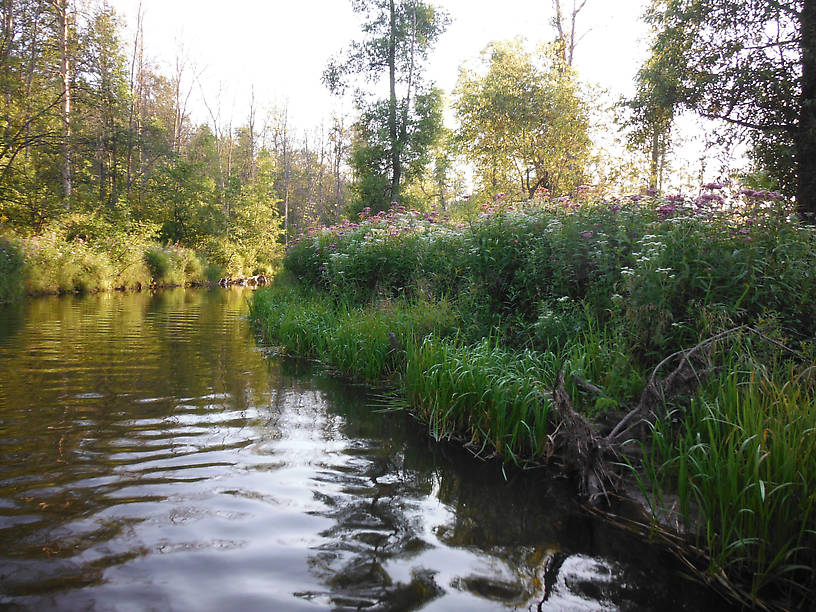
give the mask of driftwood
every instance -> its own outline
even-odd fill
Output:
[[[578,479],[579,495],[593,503],[602,495],[606,495],[606,487],[615,479],[610,467],[610,454],[614,455],[614,451],[605,440],[596,433],[590,423],[573,409],[570,397],[565,388],[565,372],[563,367],[558,374],[553,394],[552,409],[556,415],[557,427],[553,436],[555,443],[555,454],[561,459],[568,470],[574,472]]]
[[[262,274],[252,276],[233,278],[225,277],[220,279],[218,283],[221,287],[227,287],[235,285],[242,286],[263,286],[267,284],[268,280],[266,276]]]
[[[557,377],[553,394],[552,410],[555,428],[553,437],[555,454],[560,457],[565,467],[577,477],[579,495],[593,504],[616,488],[620,481],[617,468],[624,453],[624,444],[633,440],[643,440],[646,434],[660,417],[665,416],[665,406],[683,393],[693,392],[707,375],[714,371],[710,353],[716,343],[740,332],[750,333],[784,350],[796,354],[792,349],[748,326],[740,326],[722,332],[704,340],[690,349],[673,353],[661,361],[653,370],[639,398],[637,405],[622,418],[606,436],[599,435],[588,421],[573,409],[570,397],[566,390],[566,377],[563,367]],[[604,395],[602,389],[576,376],[572,376],[573,383],[580,389],[593,395]],[[674,368],[663,378],[658,377],[659,372],[674,363]]]

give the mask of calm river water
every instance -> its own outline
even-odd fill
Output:
[[[246,318],[246,290],[173,290],[161,292],[32,299],[19,306],[0,306],[0,610],[414,610],[688,610],[721,609],[718,601],[680,576],[668,557],[577,510],[561,484],[527,475],[503,479],[500,468],[427,440],[419,427],[403,414],[373,411],[376,400],[362,388],[345,385],[305,364],[269,355],[253,336]]]

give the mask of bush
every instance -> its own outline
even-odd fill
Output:
[[[144,253],[144,260],[149,270],[154,283],[170,283],[171,263],[169,254],[162,247],[153,247],[148,249]]]
[[[19,246],[16,240],[0,236],[0,303],[17,300],[22,296],[24,289],[24,260]]]
[[[153,284],[157,285],[178,286],[202,283],[206,280],[205,275],[206,264],[191,250],[175,245],[165,247],[151,246],[144,251],[144,261],[150,271]]]

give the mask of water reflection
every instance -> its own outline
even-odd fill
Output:
[[[578,513],[559,484],[532,474],[505,482],[497,465],[477,463],[455,449],[431,444],[406,415],[372,412],[366,392],[314,373],[306,364],[263,357],[244,320],[246,294],[241,291],[180,291],[38,299],[0,313],[0,605],[36,609],[295,610],[299,609],[452,610],[539,609],[574,609],[702,609],[717,604],[684,583],[682,599],[676,596],[676,577],[656,552]]]

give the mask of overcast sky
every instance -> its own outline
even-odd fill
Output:
[[[198,72],[212,107],[218,84],[223,85],[222,110],[240,123],[246,117],[251,86],[259,106],[287,102],[293,123],[302,128],[312,127],[336,110],[349,111],[327,92],[320,79],[328,59],[355,38],[359,38],[359,20],[352,11],[349,0],[144,0],[146,53],[168,71],[181,48]],[[534,43],[551,40],[555,34],[550,23],[553,13],[550,0],[437,0],[433,3],[446,9],[453,21],[431,57],[428,76],[448,93],[455,85],[459,66],[466,61],[474,62],[488,42],[522,36]],[[583,37],[577,49],[575,63],[583,80],[599,84],[615,94],[631,93],[634,76],[645,55],[646,26],[639,19],[644,4],[643,0],[589,0],[579,17],[578,30]],[[109,0],[129,25],[127,36],[131,37],[139,0]],[[198,85],[190,98],[194,121],[207,121]]]

